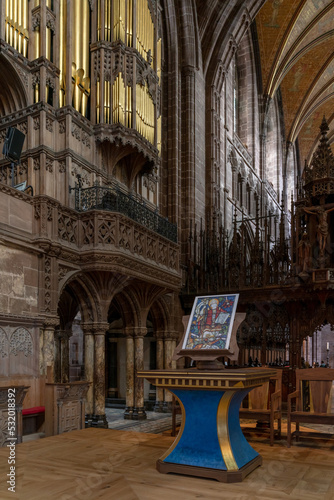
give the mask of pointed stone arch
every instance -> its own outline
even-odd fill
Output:
[[[28,106],[28,96],[25,88],[21,80],[21,78],[17,70],[9,59],[2,53],[0,53],[0,86],[1,90],[0,97],[0,115],[4,116],[25,108]]]

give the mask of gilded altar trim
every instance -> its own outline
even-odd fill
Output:
[[[222,455],[224,461],[228,471],[239,470],[239,469],[235,460],[231,446],[229,433],[228,422],[228,414],[230,402],[234,395],[236,391],[229,391],[225,392],[220,401],[217,412],[217,434]]]

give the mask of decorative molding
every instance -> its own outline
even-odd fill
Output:
[[[64,134],[66,131],[66,120],[63,120],[59,121],[59,134]]]
[[[33,126],[34,130],[39,130],[40,126],[40,118],[41,117],[37,116],[33,118]]]
[[[53,171],[53,160],[50,158],[46,158],[46,170],[50,172],[51,174]]]
[[[59,166],[59,173],[63,173],[66,172],[66,161],[64,160],[62,160],[58,162]]]
[[[0,329],[0,358],[8,357],[8,338],[6,332],[1,327]]]
[[[46,117],[46,129],[50,132],[52,133],[53,131],[53,121],[50,117]]]
[[[44,286],[45,290],[44,299],[44,306],[45,312],[50,313],[51,311],[51,262],[51,257],[47,256],[45,256],[44,267]]]

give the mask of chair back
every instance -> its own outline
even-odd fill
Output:
[[[308,411],[312,413],[333,413],[332,407],[333,395],[334,369],[324,368],[312,368],[308,369],[296,369],[296,386],[297,390],[300,390],[301,396],[298,411]]]
[[[269,409],[270,401],[272,393],[281,390],[282,380],[282,370],[276,370],[276,374],[273,376],[265,383],[262,386],[254,388],[248,395],[248,405],[249,409],[256,410],[264,410]],[[269,370],[273,370],[272,368],[266,367],[258,367],[262,370],[268,369]]]

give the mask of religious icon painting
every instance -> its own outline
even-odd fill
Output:
[[[230,342],[233,325],[239,294],[231,295],[217,295],[196,297],[194,303],[184,339],[182,349],[200,350],[205,349],[229,349]]]

